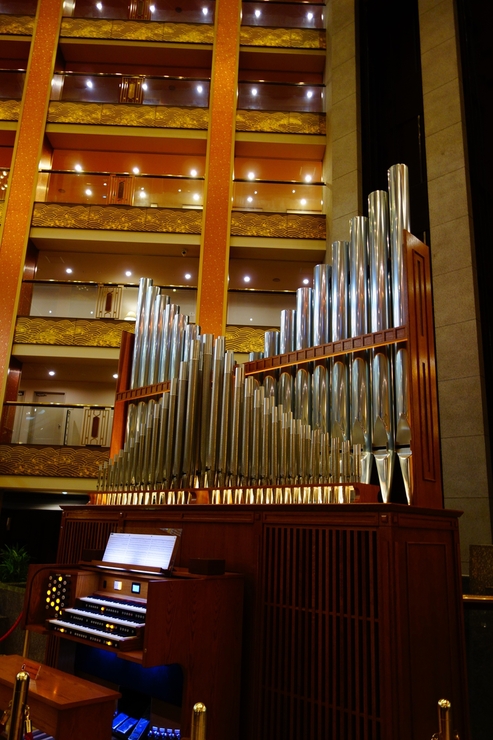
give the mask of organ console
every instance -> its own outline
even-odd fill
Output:
[[[182,667],[184,681],[181,714],[181,732],[183,737],[188,737],[193,705],[198,701],[218,709],[209,716],[212,737],[224,740],[237,736],[241,650],[243,583],[242,577],[233,574],[214,576],[192,574],[184,568],[163,575],[142,572],[142,568],[93,561],[66,565],[32,565],[29,570],[24,611],[24,627],[29,630],[52,635],[54,639],[66,647],[67,642],[87,644],[147,668],[178,663]]]

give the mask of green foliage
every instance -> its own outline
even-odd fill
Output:
[[[0,551],[0,581],[5,583],[24,582],[26,581],[30,555],[24,546],[15,545],[11,546],[5,545]]]

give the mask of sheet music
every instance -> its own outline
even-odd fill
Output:
[[[177,537],[169,535],[150,535],[119,533],[111,533],[103,557],[104,562],[157,567],[168,571]]]

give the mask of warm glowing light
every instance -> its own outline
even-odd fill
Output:
[[[245,283],[249,283],[251,280],[250,276],[246,275],[243,279]]]
[[[294,188],[292,191],[292,194],[295,194],[296,192],[296,191]]]
[[[312,181],[312,176],[308,174],[309,175],[306,175],[304,179],[306,183],[308,183]]]
[[[116,372],[114,375],[113,373],[113,378],[116,379],[118,378],[118,374]]]
[[[87,80],[86,83],[86,87],[90,89],[94,88],[93,87],[93,82],[91,80]]]
[[[103,6],[101,2],[97,2],[96,5],[97,9],[101,11],[103,8]]]
[[[156,9],[154,5],[151,5],[149,8],[150,12],[153,13],[154,13]]]
[[[258,9],[256,9],[254,14],[256,18],[260,18],[261,14],[261,11]]]
[[[259,91],[255,88],[252,88],[251,92],[252,96],[257,96],[258,92]]]
[[[190,273],[186,273],[184,276],[184,277],[186,280],[190,280],[192,276]]]
[[[311,12],[307,12],[306,16],[309,21],[313,20],[314,14]]]
[[[202,14],[205,16],[207,16],[209,12],[207,7],[202,7]]]
[[[137,175],[138,174],[140,173],[140,169],[137,167],[133,167],[132,172]]]
[[[52,370],[47,373],[51,376],[54,376],[55,375],[55,371]]]
[[[193,199],[194,201],[198,201],[200,197],[199,194],[195,193],[194,195],[193,193]]]
[[[147,83],[144,82],[142,85],[142,88],[145,92],[148,88],[148,87]]]
[[[308,89],[306,97],[309,99],[311,99],[313,96],[313,91],[309,90]]]
[[[129,277],[132,275],[132,272],[128,270],[125,273],[126,276]]]
[[[248,203],[252,203],[253,202],[253,198],[252,196],[248,196],[247,201]]]
[[[308,285],[309,284],[309,280],[310,279],[307,278],[303,279],[303,283],[304,285]]]
[[[197,89],[196,87],[198,93],[201,94],[203,91],[203,86],[201,85],[197,85]]]
[[[307,202],[306,199],[301,199],[301,205],[304,206],[305,206]]]
[[[75,164],[75,165],[74,169],[78,172],[82,172],[83,170],[82,171],[82,166],[79,164]]]
[[[190,172],[191,177],[196,177],[197,175],[198,174],[196,169],[192,169]]]
[[[255,173],[253,172],[248,172],[247,177],[250,181],[251,180],[255,179]]]
[[[85,193],[87,196],[91,196],[93,193],[93,191],[89,188],[88,187],[85,191]]]
[[[139,193],[139,197],[142,199],[147,197],[147,195],[145,191],[144,190],[140,190]]]
[[[66,273],[68,274],[72,274],[73,271],[72,268],[66,268]]]

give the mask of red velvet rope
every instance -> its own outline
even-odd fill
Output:
[[[0,642],[1,642],[7,638],[16,628],[19,624],[22,618],[23,614],[23,612],[21,612],[15,622],[9,629],[1,638],[0,636]]]

